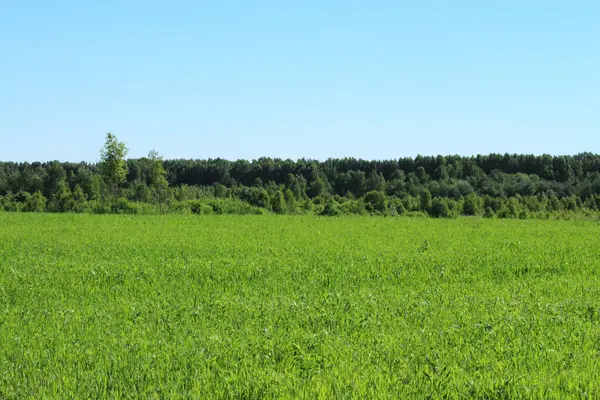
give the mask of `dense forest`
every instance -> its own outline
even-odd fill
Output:
[[[99,164],[56,162],[0,162],[0,211],[130,213],[189,212],[201,214],[220,213],[312,213],[322,215],[361,214],[394,215],[428,215],[436,217],[451,217],[459,215],[477,215],[506,218],[566,218],[572,216],[597,216],[600,208],[600,155],[587,153],[570,156],[495,154],[471,156],[421,156],[393,160],[329,159],[325,161],[302,159],[296,161],[266,158],[251,161],[215,159],[203,160],[164,160],[154,151],[144,158],[126,160],[127,149],[114,135],[108,134]]]

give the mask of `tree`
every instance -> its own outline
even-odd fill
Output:
[[[51,197],[55,191],[58,184],[66,178],[66,173],[64,167],[57,161],[53,161],[48,165],[47,170],[46,177],[44,183],[44,192],[43,194],[47,197]]]
[[[41,212],[45,211],[46,203],[46,199],[40,191],[36,191],[28,200],[28,201],[25,207],[26,211],[33,212]]]
[[[307,193],[309,197],[314,198],[319,196],[328,194],[328,189],[327,184],[325,180],[319,177],[315,180],[311,182],[309,187],[308,188]]]
[[[286,204],[284,194],[279,190],[275,192],[274,196],[271,197],[271,209],[275,212],[279,214],[283,214],[286,210]]]
[[[8,189],[8,184],[6,174],[3,169],[0,169],[0,195],[4,195]]]
[[[87,208],[87,200],[84,192],[82,188],[78,185],[76,185],[73,191],[72,196],[72,211],[79,213],[85,212]]]
[[[216,183],[213,183],[213,190],[214,196],[219,198],[223,198],[227,197],[228,190],[226,186],[218,182],[214,182]]]
[[[38,191],[43,189],[43,185],[44,183],[42,178],[38,175],[36,171],[32,170],[29,166],[24,169],[21,175],[21,185],[22,189],[30,193],[34,193]]]
[[[77,171],[75,178],[75,183],[80,186],[88,199],[92,200],[97,198],[99,194],[99,183],[95,181],[98,179],[89,168],[82,168]]]
[[[132,184],[133,185],[129,188],[127,197],[131,200],[138,202],[142,202],[147,203],[151,202],[153,194],[150,188],[146,184],[145,182],[141,181],[137,181]]]
[[[385,214],[387,207],[387,197],[384,192],[374,190],[369,192],[365,195],[364,200],[367,211],[372,213],[376,213]]]
[[[368,178],[366,182],[366,190],[367,192],[374,191],[378,191],[382,192],[385,191],[385,180],[382,174],[381,173],[377,174],[374,170],[372,171],[371,171]]]
[[[478,196],[473,193],[469,194],[465,198],[463,206],[463,214],[471,216],[478,215],[480,212],[480,204]]]
[[[153,186],[162,182],[160,181],[166,181],[166,170],[164,169],[163,158],[156,150],[150,150],[147,157],[148,162],[147,169],[147,180],[149,185]]]
[[[164,168],[164,161],[157,151],[151,150],[148,155],[148,163],[149,161],[147,176],[148,183],[152,189],[154,199],[159,206],[160,213],[164,211],[165,207],[172,199],[173,195],[169,188],[168,182],[166,178],[166,171]]]
[[[416,170],[416,174],[418,178],[421,183],[425,183],[427,179],[427,174],[425,169],[423,166],[419,166]]]
[[[250,196],[249,203],[255,206],[270,209],[271,205],[271,200],[269,194],[266,189],[256,188],[253,187]]]
[[[342,214],[338,203],[332,198],[328,198],[325,205],[323,209],[319,214],[319,215],[326,216],[336,216]]]
[[[355,197],[362,197],[366,192],[367,185],[367,181],[366,176],[364,171],[352,171],[349,173],[350,177],[350,189],[352,193],[353,193]]]
[[[49,207],[50,211],[57,212],[62,212],[71,211],[72,207],[72,194],[66,181],[63,179],[58,182],[52,194],[51,195]]]
[[[306,197],[306,193],[307,183],[305,178],[301,175],[293,175],[292,173],[288,173],[286,179],[286,183],[289,189],[293,194],[294,198],[299,200]]]
[[[441,165],[435,170],[433,175],[434,179],[444,181],[448,180],[449,176],[448,175],[447,169],[445,165]]]
[[[110,132],[106,134],[106,140],[101,152],[101,159],[99,167],[106,186],[113,198],[113,210],[117,212],[118,206],[118,201],[121,188],[127,177],[127,169],[125,160],[128,150],[124,143],[118,141],[116,136]]]
[[[548,210],[551,211],[562,211],[564,207],[563,206],[563,205],[553,192],[548,198]]]
[[[448,199],[435,197],[432,202],[432,205],[429,211],[430,216],[437,218],[449,218],[451,215],[447,200]]]
[[[285,203],[286,203],[288,212],[289,212],[293,213],[297,211],[297,201],[293,193],[290,189],[286,189],[284,193]]]
[[[10,194],[8,194],[4,196],[0,196],[0,208],[1,208],[5,211],[11,212],[20,211],[22,206],[17,200],[16,201],[15,195],[8,193]]]
[[[309,178],[310,183],[307,189],[307,195],[312,198],[315,198],[322,195],[326,196],[330,194],[330,185],[327,179],[321,172],[318,165],[316,163],[312,163],[310,167],[310,174]]]
[[[428,211],[431,209],[432,205],[432,196],[430,192],[427,188],[425,188],[421,191],[420,196],[420,207],[421,211]]]

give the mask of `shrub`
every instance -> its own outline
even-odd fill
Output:
[[[153,214],[158,212],[155,207],[149,204],[145,203],[132,202],[124,198],[120,198],[118,202],[118,212],[126,214]]]
[[[329,200],[325,205],[323,209],[320,213],[319,215],[328,216],[337,216],[342,214],[342,212],[338,203],[333,200]]]
[[[373,213],[385,214],[387,210],[387,197],[384,192],[374,190],[367,193],[364,198],[365,205],[368,212]]]
[[[442,198],[435,197],[432,202],[432,205],[429,211],[430,216],[437,218],[447,218],[451,217],[451,213],[446,199]]]
[[[361,199],[356,200],[347,200],[340,204],[340,211],[344,214],[350,214],[363,215],[367,214],[367,213],[364,201]]]
[[[214,214],[262,214],[264,213],[263,209],[259,208],[235,198],[214,198],[206,201],[206,204],[212,207]]]
[[[193,214],[202,215],[204,215],[213,214],[213,207],[210,205],[205,203],[205,202],[197,200],[192,200],[187,202],[187,204],[190,210]]]

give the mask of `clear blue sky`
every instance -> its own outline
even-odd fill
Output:
[[[106,131],[112,131],[129,146],[131,157],[139,157],[154,147],[167,158],[305,158],[352,157],[383,159],[417,155],[499,153],[572,154],[584,151],[600,152],[600,1],[508,0],[357,1],[345,0],[262,1],[54,0],[4,0],[0,6],[0,160],[26,161],[58,159],[64,161],[97,161]]]

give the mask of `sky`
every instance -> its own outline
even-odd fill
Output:
[[[464,0],[362,1],[344,0],[263,1],[143,0],[0,0],[0,161],[97,161],[106,132],[112,132],[130,148],[129,157],[141,157],[154,148],[166,158],[196,158],[256,159],[263,156],[287,159],[345,157],[380,159],[444,154],[472,155],[493,153],[572,154],[587,151],[600,153],[600,1],[510,0],[498,1]]]

